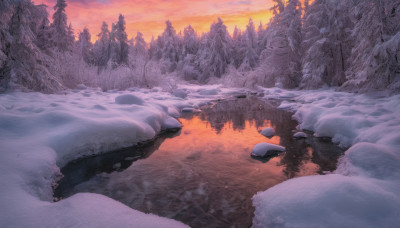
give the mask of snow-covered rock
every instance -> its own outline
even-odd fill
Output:
[[[188,95],[186,91],[182,89],[175,89],[172,94],[175,96],[183,99],[187,97],[187,95]]]
[[[120,104],[125,104],[132,105],[130,104],[142,105],[144,102],[145,101],[141,98],[131,94],[125,94],[123,95],[117,96],[115,99],[115,103]]]
[[[216,95],[220,92],[219,91],[218,89],[207,89],[203,90],[200,90],[199,93],[201,95]]]
[[[292,136],[297,139],[307,138],[307,134],[303,132],[297,132]]]
[[[274,155],[277,153],[286,151],[285,150],[285,148],[281,146],[268,143],[260,143],[256,145],[255,145],[252,150],[251,155],[257,157],[266,157]]]
[[[273,128],[269,127],[265,128],[259,133],[266,137],[270,138],[274,136],[275,132],[275,130]]]

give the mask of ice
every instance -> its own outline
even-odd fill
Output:
[[[134,95],[130,94],[123,94],[125,95],[121,95],[115,98],[115,102],[118,104],[126,104],[130,105],[131,104],[142,105],[144,101],[140,98]]]
[[[272,128],[268,127],[266,128],[264,128],[260,133],[264,136],[270,138],[274,136],[275,132],[276,131]]]
[[[207,89],[203,90],[200,90],[199,93],[201,95],[216,95],[220,92],[219,91],[218,89]]]
[[[295,138],[299,139],[303,138],[307,138],[307,134],[306,134],[303,132],[297,132],[292,136]]]
[[[285,148],[281,146],[267,143],[259,143],[254,146],[251,153],[252,156],[261,157],[265,157],[274,155],[278,152],[284,152],[285,150]]]

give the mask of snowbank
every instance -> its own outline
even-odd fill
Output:
[[[200,104],[209,102],[210,98],[199,96],[199,88],[188,86],[182,89],[189,94],[185,100],[162,90],[132,89],[123,92],[115,91],[103,92],[82,86],[78,89],[56,95],[46,95],[38,93],[27,93],[15,92],[0,95],[0,179],[2,183],[0,190],[0,227],[185,227],[183,223],[133,210],[120,203],[101,195],[81,193],[55,203],[52,200],[52,185],[61,177],[60,168],[70,161],[83,157],[107,152],[136,144],[154,138],[160,131],[179,128],[181,124],[176,120],[182,107],[195,108]],[[219,89],[218,85],[203,88],[205,90],[218,89],[219,94],[212,96],[218,98],[232,92],[232,89]]]
[[[400,222],[400,117],[400,96],[382,97],[335,92],[331,90],[303,91],[288,91],[276,88],[268,89],[260,89],[264,92],[266,99],[278,99],[290,97],[290,101],[283,102],[279,107],[295,111],[294,118],[300,122],[299,128],[313,131],[316,137],[330,137],[336,143],[345,148],[350,147],[339,161],[337,170],[332,174],[321,176],[300,177],[286,181],[254,196],[253,203],[256,209],[253,221],[255,227],[397,227]]]

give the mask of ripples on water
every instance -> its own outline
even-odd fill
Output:
[[[55,197],[64,198],[79,192],[92,192],[108,196],[142,212],[151,213],[181,221],[193,227],[250,227],[254,211],[251,200],[252,196],[290,178],[300,176],[321,174],[325,171],[335,170],[337,158],[343,153],[340,149],[328,142],[322,142],[312,137],[305,140],[294,140],[292,136],[297,123],[291,119],[291,113],[276,109],[273,105],[261,101],[256,98],[247,98],[217,102],[202,108],[201,114],[184,114],[180,120],[184,127],[177,134],[166,134],[158,138],[151,144],[137,148],[128,149],[117,152],[72,162],[61,170],[65,176],[55,193]],[[280,156],[262,161],[251,159],[250,154],[253,146],[261,142],[267,142],[285,146],[287,151]],[[265,127],[274,127],[276,132],[275,136],[269,139],[257,133]]]

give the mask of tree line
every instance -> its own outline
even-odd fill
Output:
[[[273,17],[267,25],[257,25],[250,19],[244,31],[236,27],[231,36],[222,20],[218,18],[210,27],[209,33],[198,34],[189,24],[182,32],[177,33],[171,22],[167,20],[164,32],[147,44],[139,31],[134,39],[127,38],[125,17],[119,14],[118,20],[109,27],[107,23],[103,22],[95,43],[91,43],[91,34],[87,28],[83,29],[75,40],[73,31],[67,20],[65,12],[67,5],[65,0],[57,0],[51,24],[44,5],[35,5],[29,0],[0,0],[0,81],[2,90],[11,87],[21,87],[44,92],[55,92],[64,87],[72,87],[78,83],[105,81],[105,74],[116,78],[112,72],[124,72],[126,76],[120,85],[141,86],[151,86],[150,81],[157,77],[172,75],[185,80],[200,83],[211,83],[224,80],[234,86],[280,86],[286,88],[314,89],[332,85],[343,91],[362,92],[387,89],[395,93],[400,92],[400,0],[314,0],[311,4],[306,0],[303,5],[297,0],[274,0]],[[71,71],[71,66],[75,66],[75,71]]]

